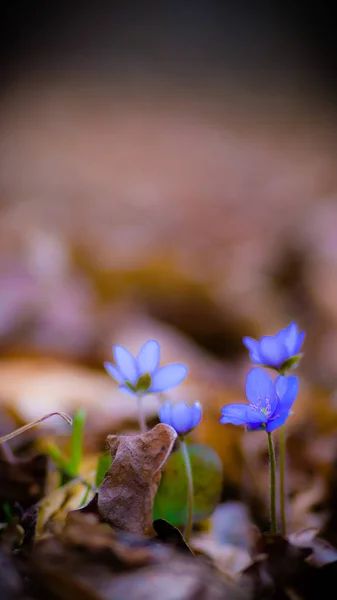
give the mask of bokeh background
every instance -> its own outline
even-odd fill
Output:
[[[135,352],[147,338],[161,341],[164,361],[184,361],[190,366],[189,380],[171,396],[203,401],[206,416],[197,436],[215,447],[223,459],[226,475],[224,497],[259,498],[268,490],[262,471],[253,484],[245,463],[248,455],[250,474],[266,462],[264,442],[259,435],[244,436],[245,457],[237,449],[243,431],[218,424],[222,404],[244,397],[244,380],[250,363],[241,336],[272,334],[295,319],[306,332],[305,356],[300,365],[301,393],[290,427],[291,464],[288,489],[294,499],[293,526],[315,524],[322,491],[336,450],[332,435],[337,422],[335,391],[337,375],[337,280],[336,41],[332,7],[326,2],[303,8],[289,2],[259,3],[206,0],[194,2],[141,2],[7,3],[1,20],[0,173],[0,365],[1,431],[55,409],[72,413],[78,405],[89,408],[90,426],[102,444],[102,435],[133,424],[136,414],[132,399],[121,398],[101,365],[111,358],[112,343],[123,343]],[[148,399],[148,418],[156,419],[156,399]],[[316,503],[316,512],[306,510]]]

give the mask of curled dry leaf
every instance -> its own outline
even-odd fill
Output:
[[[98,491],[98,511],[101,519],[117,529],[140,534],[153,534],[152,519],[153,501],[159,485],[162,470],[169,456],[177,436],[175,430],[169,426],[161,423],[146,433],[132,436],[108,436],[107,440],[109,445],[112,458],[112,463]]]

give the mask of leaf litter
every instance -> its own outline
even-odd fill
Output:
[[[333,545],[336,537],[331,526],[329,544],[329,519],[333,524],[335,496],[334,471],[330,472],[329,486],[325,511],[329,516],[321,535],[319,528],[311,528],[291,534],[288,539],[261,533],[253,523],[246,505],[226,501],[219,505],[214,514],[205,520],[197,521],[190,545],[186,543],[180,530],[167,520],[156,517],[154,508],[158,490],[171,471],[165,469],[177,452],[175,430],[161,423],[143,434],[109,435],[106,440],[109,453],[84,457],[80,475],[45,494],[47,480],[50,476],[50,459],[46,454],[33,452],[28,456],[24,445],[16,457],[3,444],[0,463],[1,481],[6,483],[0,489],[2,508],[0,529],[1,599],[6,600],[73,600],[74,594],[80,594],[85,600],[132,599],[192,600],[197,599],[260,600],[266,598],[314,599],[320,595],[323,586],[329,585],[332,591],[325,598],[333,598],[337,573],[337,551]],[[226,497],[226,476],[222,494]]]

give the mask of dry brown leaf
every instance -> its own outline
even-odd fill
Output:
[[[145,534],[153,533],[152,522],[152,515],[153,501],[159,485],[162,470],[175,442],[177,435],[174,429],[167,425],[160,423],[146,433],[132,436],[108,436],[108,441],[113,462],[103,482],[98,491],[98,508],[101,518],[115,528],[134,533]]]
[[[227,544],[222,544],[216,540],[209,534],[201,534],[192,538],[192,548],[209,556],[216,567],[224,574],[230,576],[234,576],[247,567],[251,562],[250,554],[244,549],[229,543]]]
[[[2,459],[0,459],[0,479],[1,483],[0,490],[0,504],[7,502],[17,502],[24,508],[31,506],[40,500],[44,493],[47,471],[47,456],[43,454],[38,454],[27,458],[16,458],[13,456],[10,461]]]
[[[94,496],[94,491],[88,489],[82,480],[76,479],[67,484],[54,490],[40,501],[38,506],[39,510],[36,533],[38,537],[53,527],[54,523],[63,523],[69,512],[77,510],[87,495],[87,501],[91,501]],[[95,470],[86,473],[84,479],[89,485],[94,485],[95,475]]]
[[[133,534],[115,531],[106,524],[98,523],[98,516],[75,512],[69,515],[65,526],[53,536],[46,536],[37,542],[29,559],[28,570],[33,589],[37,586],[40,593],[39,597],[48,598],[52,596],[60,600],[72,600],[76,595],[86,600],[108,600],[115,598],[134,600],[170,600],[174,598],[178,600],[247,600],[248,596],[231,581],[220,574],[203,558],[179,551],[171,545]]]

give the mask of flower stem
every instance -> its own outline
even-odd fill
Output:
[[[280,504],[281,528],[281,532],[284,537],[286,534],[286,523],[285,500],[285,461],[286,441],[286,437],[285,424],[280,428],[279,447],[279,482]]]
[[[138,417],[140,429],[141,433],[146,433],[147,429],[144,412],[143,410],[142,395],[138,395],[137,397],[138,407]]]
[[[191,536],[193,520],[193,479],[192,474],[191,463],[187,445],[185,440],[183,436],[180,436],[180,444],[185,466],[186,471],[188,492],[187,497],[187,520],[185,528],[184,535],[186,541],[188,544]]]
[[[273,440],[271,433],[267,432],[268,438],[268,445],[270,464],[270,503],[271,525],[271,529],[272,533],[278,533],[276,513],[276,467],[275,452]]]

